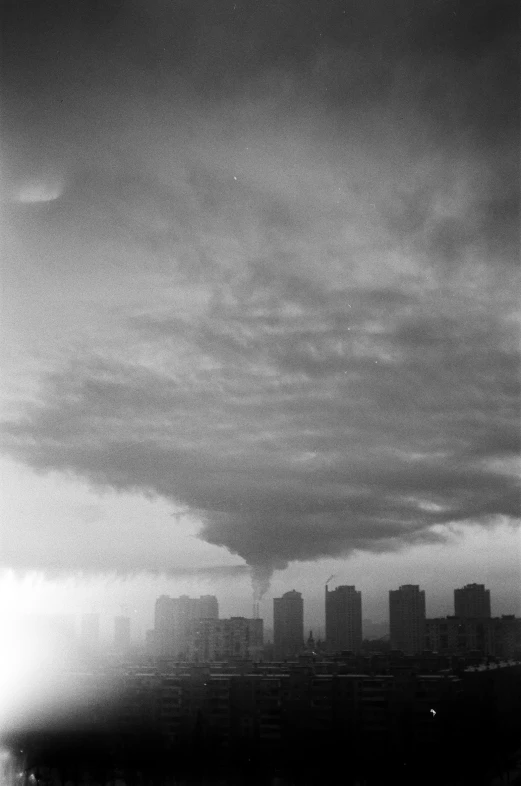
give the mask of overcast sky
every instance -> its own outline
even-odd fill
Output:
[[[144,625],[157,594],[217,592],[223,614],[251,612],[250,565],[258,591],[269,589],[262,608],[269,623],[271,596],[295,587],[305,595],[310,625],[321,621],[323,583],[330,573],[364,592],[364,617],[386,618],[388,588],[416,582],[427,590],[428,613],[452,613],[452,588],[474,580],[491,586],[494,613],[520,612],[518,282],[519,221],[517,4],[513,2],[281,0],[110,0],[19,3],[4,2],[3,286],[2,363],[5,402],[1,435],[4,500],[1,565],[19,572],[3,575],[4,586],[27,593],[27,605],[116,612],[128,601]]]

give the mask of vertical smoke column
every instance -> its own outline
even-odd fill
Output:
[[[260,608],[260,602],[267,591],[268,591],[273,570],[270,566],[260,565],[262,566],[252,566],[251,571],[251,577],[253,592],[253,618],[255,619],[259,618]]]

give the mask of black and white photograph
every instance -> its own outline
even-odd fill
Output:
[[[515,0],[1,0],[0,241],[0,786],[521,786],[521,567],[520,4]]]

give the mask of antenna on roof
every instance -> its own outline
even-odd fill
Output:
[[[332,574],[326,581],[325,583],[326,591],[328,586],[328,585],[330,581],[331,581],[335,578],[336,574]]]

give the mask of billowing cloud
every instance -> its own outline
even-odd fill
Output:
[[[397,8],[321,3],[266,9],[247,3],[176,5],[172,17],[159,2],[143,9],[143,31],[122,10],[112,24],[132,41],[126,52],[142,86],[152,72],[157,78],[157,100],[145,99],[129,133],[105,131],[112,147],[96,160],[90,140],[81,138],[86,154],[62,213],[51,218],[53,232],[93,239],[92,268],[114,285],[110,329],[101,326],[78,355],[65,350],[43,377],[39,400],[19,407],[2,429],[5,450],[36,469],[73,472],[97,485],[158,495],[191,509],[202,521],[201,537],[246,559],[261,593],[272,571],[294,561],[341,555],[360,549],[379,551],[440,539],[440,524],[471,521],[486,524],[519,514],[519,489],[508,461],[519,452],[516,269],[518,191],[514,160],[515,132],[510,115],[514,77],[504,79],[504,66],[513,63],[511,31],[495,5],[438,4]],[[82,549],[85,569],[157,569],[136,549],[122,560],[107,528],[100,563],[95,550]],[[179,45],[164,49],[160,70],[145,26]],[[135,274],[147,287],[137,292]],[[100,236],[105,267],[99,263]]]

